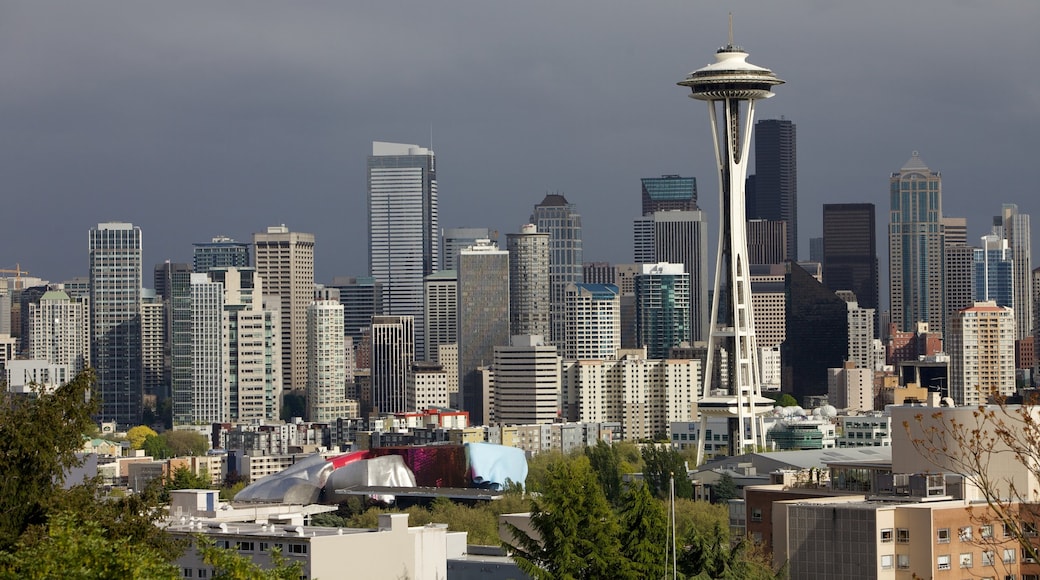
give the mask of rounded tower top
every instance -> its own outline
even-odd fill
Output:
[[[747,62],[748,53],[731,42],[716,52],[716,62],[689,73],[685,79],[676,84],[690,88],[692,92],[689,96],[694,99],[708,101],[732,98],[743,99],[759,99],[772,97],[771,87],[785,83],[770,70]]]

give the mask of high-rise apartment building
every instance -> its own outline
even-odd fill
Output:
[[[85,300],[73,300],[62,290],[51,290],[42,295],[38,303],[29,305],[29,355],[31,359],[44,360],[50,363],[67,366],[73,375],[90,366],[89,308]]]
[[[663,211],[643,216],[634,222],[634,258],[637,264],[653,264],[662,263],[681,264],[689,279],[690,289],[689,319],[687,325],[690,340],[702,340],[707,336],[708,318],[708,289],[707,224],[705,212],[699,211]]]
[[[546,344],[541,336],[512,336],[510,345],[499,345],[494,348],[493,374],[496,422],[502,425],[552,423],[560,417],[561,362],[556,347]]]
[[[180,389],[181,384],[176,384],[173,394],[173,417],[175,425],[199,425],[229,421],[229,392],[224,386],[227,361],[224,349],[224,289],[221,283],[212,281],[207,274],[193,274],[190,279],[191,291],[191,380],[186,389]]]
[[[306,310],[313,300],[314,284],[314,262],[315,236],[309,233],[292,232],[284,225],[267,227],[266,232],[253,233],[256,267],[256,272],[263,281],[265,295],[278,297],[280,308],[283,388],[303,393],[307,384]]]
[[[458,344],[458,320],[458,279],[456,270],[442,270],[426,277],[424,295],[425,304],[426,346],[427,350],[425,360],[429,362],[440,362],[439,353],[442,345]],[[452,389],[458,389],[456,384]]]
[[[861,307],[877,310],[879,306],[879,275],[874,204],[868,203],[823,204],[823,281],[828,288],[835,292],[845,290],[852,291]],[[879,334],[879,327],[875,322],[874,333]]]
[[[796,124],[782,118],[761,120],[755,124],[755,173],[753,177],[753,192],[749,190],[746,209],[748,219],[762,219],[786,222],[786,257],[791,260],[798,261],[797,172],[797,153]]]
[[[678,175],[664,175],[658,178],[641,178],[642,190],[641,202],[642,208],[641,215],[649,215],[659,211],[698,211],[696,178],[690,177],[682,177]]]
[[[899,171],[892,174],[890,180],[889,254],[891,321],[901,331],[911,331],[918,322],[926,322],[932,331],[943,332],[945,321],[944,290],[944,229],[941,222],[942,210],[941,176],[939,172],[931,171],[915,151]]]
[[[458,255],[460,251],[473,245],[479,240],[487,239],[498,244],[498,233],[488,228],[470,228],[459,227],[455,228],[442,228],[440,242],[440,253],[441,261],[440,270],[457,270]]]
[[[1031,258],[1031,245],[1030,216],[1019,212],[1016,204],[1003,204],[1001,215],[994,218],[994,231],[1007,240],[1014,266],[1014,307],[1016,322],[1016,339],[1023,339],[1033,335],[1033,314],[1035,305],[1031,297],[1031,285],[1030,280],[1032,267]]]
[[[854,301],[850,301],[845,304],[848,309],[848,349],[847,360],[855,364],[856,368],[873,371],[878,361],[878,351],[880,347],[880,342],[875,340],[876,336],[874,332],[875,322],[875,309],[863,307]]]
[[[98,417],[101,421],[114,421],[122,429],[140,424],[142,409],[142,385],[140,367],[140,322],[142,279],[142,230],[130,223],[109,222],[99,224],[89,232],[91,361],[97,376],[95,395],[100,398],[100,409]]]
[[[438,200],[435,156],[432,150],[414,145],[373,141],[372,155],[368,157],[369,272],[383,286],[383,314],[397,316],[411,316],[414,320],[415,352],[419,358],[425,356],[423,285],[425,277],[437,270],[440,263],[438,236]]]
[[[509,345],[509,256],[507,251],[499,250],[497,246],[486,240],[460,252],[458,264],[458,337],[459,351],[458,362],[460,389],[464,410],[469,411],[472,424],[483,424],[487,419],[483,412],[489,402],[484,399],[483,374],[478,369],[492,365],[495,346]]]
[[[165,360],[164,305],[154,289],[142,289],[141,323],[141,356],[143,407],[158,409],[159,400],[166,397],[165,366]]]
[[[987,403],[992,396],[1006,397],[1014,394],[1016,386],[1015,380],[1014,315],[1010,308],[1002,307],[991,301],[976,303],[972,306],[958,312],[951,318],[946,350],[950,356],[949,369],[950,395],[958,406],[977,406]]]
[[[550,233],[550,301],[551,331],[550,342],[555,345],[561,345],[565,339],[565,295],[567,284],[583,282],[583,253],[581,217],[574,205],[568,202],[562,194],[547,194],[541,203],[535,206],[529,222],[536,226],[538,232]]]
[[[567,323],[566,338],[563,351],[563,357],[571,360],[604,360],[617,358],[617,352],[621,347],[621,327],[620,296],[617,286],[610,284],[583,284],[568,284],[566,319]]]
[[[533,335],[545,337],[551,337],[550,315],[551,311],[550,258],[550,234],[546,232],[539,232],[534,224],[527,224],[521,227],[521,232],[516,234],[507,234],[507,249],[509,253],[510,313],[510,336],[524,336]]]
[[[348,401],[346,397],[346,361],[345,356],[343,307],[338,301],[320,300],[308,305],[307,316],[308,379],[306,394],[307,411],[309,420],[322,423],[330,423],[339,418],[356,416],[358,410],[356,401]]]
[[[997,306],[1012,308],[1016,302],[1015,297],[1014,263],[1011,250],[1006,239],[997,234],[989,234],[981,238],[982,247],[974,249],[973,254],[974,267],[973,302],[994,301]]]
[[[193,244],[193,272],[198,273],[205,273],[214,268],[243,268],[250,267],[250,244],[242,242],[237,242],[231,238],[224,236],[212,237],[211,242]]]
[[[635,280],[637,334],[640,346],[647,348],[647,358],[658,359],[667,357],[670,349],[690,340],[689,318],[690,298],[690,279],[682,264],[665,263],[643,264],[642,272]]]
[[[224,293],[223,331],[224,387],[227,391],[228,407],[228,421],[255,424],[280,420],[282,396],[282,383],[280,310],[277,305],[265,304],[263,282],[254,268],[213,268],[208,273],[211,280],[221,285]]]
[[[415,360],[414,319],[409,316],[377,316],[372,319],[370,339],[371,399],[373,407],[381,413],[400,413],[407,412],[407,398],[408,375]]]

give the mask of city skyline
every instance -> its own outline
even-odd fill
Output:
[[[20,5],[5,16],[22,34],[8,36],[0,73],[12,89],[0,102],[0,116],[12,136],[3,163],[11,195],[0,226],[0,268],[20,267],[52,281],[85,275],[83,264],[67,251],[90,225],[106,220],[131,220],[146,232],[143,263],[190,262],[191,245],[223,234],[242,241],[267,224],[282,223],[319,237],[316,279],[327,283],[335,275],[364,275],[364,153],[373,139],[432,144],[441,158],[441,226],[491,226],[503,232],[517,231],[533,205],[548,191],[560,191],[583,212],[586,261],[627,262],[627,244],[615,235],[639,209],[639,178],[676,173],[713,182],[708,144],[688,140],[688,130],[705,130],[705,124],[672,89],[672,80],[721,44],[726,9],[735,11],[735,41],[782,67],[791,85],[783,101],[762,106],[758,119],[786,117],[799,125],[799,246],[819,233],[822,202],[862,202],[884,207],[884,177],[915,149],[945,176],[944,214],[992,215],[998,208],[980,208],[977,198],[995,191],[1029,215],[1038,211],[1026,138],[1038,127],[1036,80],[1018,74],[1038,47],[1030,29],[1040,10],[1032,4],[962,7],[925,3],[910,8],[905,21],[891,23],[883,5],[818,8],[805,2],[780,6],[751,2],[736,7],[635,6],[589,17],[588,6],[485,7],[471,12],[416,5],[406,21],[384,7],[337,7],[288,12],[273,4],[253,5],[245,22],[235,10],[209,6],[187,13],[160,6],[121,7],[118,22],[105,7]],[[969,94],[951,87],[963,70],[973,70],[974,82],[1001,87],[992,106],[980,109]],[[52,229],[46,244],[28,244],[29,232],[45,223]],[[971,218],[969,240],[988,232],[986,220]],[[591,46],[570,43],[589,30],[603,31]],[[632,40],[631,30],[652,32],[653,43]],[[428,87],[426,91],[403,91],[402,80]],[[713,196],[703,195],[706,213],[716,215]],[[482,24],[509,21],[509,30]],[[819,60],[820,46],[827,46],[828,62]],[[887,30],[885,43],[870,28]],[[1000,41],[999,67],[991,57]]]

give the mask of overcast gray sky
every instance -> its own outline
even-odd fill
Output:
[[[631,261],[631,221],[639,212],[639,178],[669,173],[697,176],[702,206],[717,223],[717,188],[706,108],[674,83],[713,60],[714,49],[726,42],[728,11],[734,12],[736,42],[751,53],[750,62],[771,68],[787,83],[758,108],[759,118],[787,117],[798,126],[800,246],[807,258],[809,237],[819,235],[822,202],[873,202],[878,208],[879,254],[885,259],[888,179],[917,149],[927,164],[944,175],[944,214],[969,217],[969,238],[983,235],[1003,202],[1013,202],[1040,221],[1040,73],[1040,1],[985,2],[944,0],[851,2],[804,0],[623,2],[599,0],[308,2],[7,1],[0,8],[0,269],[20,266],[51,281],[87,273],[87,230],[100,221],[130,221],[143,227],[146,276],[160,260],[190,261],[192,244],[222,233],[248,242],[253,232],[278,223],[317,235],[317,281],[366,272],[365,161],[373,139],[430,145],[437,152],[442,226],[486,226],[515,233],[547,191],[561,191],[583,214],[586,260]]]

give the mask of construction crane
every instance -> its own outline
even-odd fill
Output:
[[[0,275],[5,274],[15,274],[15,288],[19,288],[21,285],[21,278],[23,274],[29,274],[28,271],[21,270],[20,265],[16,263],[15,269],[0,269]]]

